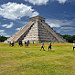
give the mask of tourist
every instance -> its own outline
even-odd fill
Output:
[[[27,41],[27,46],[28,46],[30,42],[29,41],[28,39]]]
[[[11,45],[11,41],[9,41],[9,48]]]
[[[14,46],[14,42],[12,40],[11,42],[11,46],[13,47]]]
[[[12,43],[12,46],[14,46],[14,40]]]
[[[26,40],[24,43],[25,43],[25,46],[27,46]]]
[[[33,43],[34,45],[34,40]]]
[[[19,45],[20,47],[24,45],[23,44],[22,41],[19,41]]]
[[[40,52],[41,50],[42,48],[45,52],[44,47],[44,43],[42,43],[41,46]]]
[[[48,52],[50,48],[51,51],[51,41],[48,47]]]
[[[11,41],[11,46],[13,46],[13,41]]]
[[[75,45],[75,41],[73,44],[73,50],[74,52]]]
[[[21,46],[23,46],[22,40],[21,42]]]
[[[19,47],[20,45],[20,41],[18,41]]]

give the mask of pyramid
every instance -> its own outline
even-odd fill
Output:
[[[30,18],[30,22],[28,23],[24,26],[17,32],[5,41],[6,43],[10,41],[18,42],[19,41],[23,41],[24,42],[28,40],[31,42],[35,41],[33,42],[37,43],[46,42],[55,42],[64,43],[68,42],[64,39],[57,33],[46,23],[45,22],[45,18],[38,16]]]

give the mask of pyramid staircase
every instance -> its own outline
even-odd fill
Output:
[[[10,41],[18,42],[18,41],[22,40],[31,28],[32,27],[34,23],[32,22],[30,22],[28,23],[24,26],[17,32],[12,36],[5,41],[4,42],[6,43]]]
[[[35,22],[32,28],[31,27],[31,31],[30,29],[28,33],[26,36],[23,41],[23,42],[29,40],[31,41],[29,42],[31,42],[35,41],[39,43],[39,39],[38,32],[38,26],[37,22]]]

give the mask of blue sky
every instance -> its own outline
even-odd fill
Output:
[[[57,32],[61,34],[75,35],[75,0],[0,0],[0,35],[7,36],[7,37],[11,36],[16,32],[23,26],[26,25],[27,22],[29,22],[29,18],[31,17],[38,16],[44,17],[46,19],[46,23],[47,23]]]

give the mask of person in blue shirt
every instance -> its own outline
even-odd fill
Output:
[[[29,41],[28,39],[27,41],[27,46],[28,46],[30,42]]]
[[[51,51],[51,41],[48,47],[48,52],[50,48]]]
[[[45,52],[44,47],[44,42],[43,44],[42,42],[40,51],[43,49]]]

